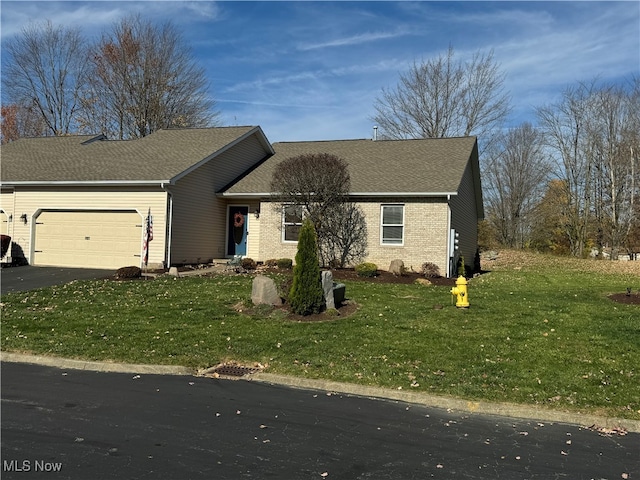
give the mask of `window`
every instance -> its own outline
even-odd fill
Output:
[[[404,205],[381,205],[381,215],[382,219],[381,224],[381,243],[384,245],[403,245],[404,231]]]
[[[283,224],[283,241],[288,242],[298,242],[299,231],[302,224],[303,215],[302,214],[303,211],[302,206],[294,205],[287,205],[283,207],[283,218],[282,216]]]

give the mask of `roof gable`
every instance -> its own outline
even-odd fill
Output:
[[[140,139],[120,141],[107,140],[99,136],[82,136],[25,138],[2,146],[2,184],[23,183],[29,184],[66,183],[147,183],[170,182],[191,171],[251,135],[258,135],[266,153],[272,153],[271,146],[259,127],[224,127],[193,129],[176,129],[160,130]]]
[[[271,179],[277,164],[284,159],[304,154],[317,153],[327,153],[336,155],[347,162],[351,179],[351,195],[369,195],[402,194],[418,196],[455,194],[458,190],[463,175],[470,161],[477,161],[476,137],[403,140],[355,140],[273,143],[275,154],[225,191],[225,195],[264,195],[269,193]]]

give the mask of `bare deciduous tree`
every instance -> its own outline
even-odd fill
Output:
[[[34,111],[41,117],[50,135],[66,135],[76,130],[75,119],[80,106],[80,92],[86,81],[87,66],[86,43],[78,28],[55,27],[51,21],[40,24],[32,24],[22,30],[21,34],[5,42],[7,57],[2,77],[2,82],[9,102]]]
[[[218,113],[214,109],[215,103],[208,93],[208,83],[203,69],[198,66],[178,31],[169,23],[157,26],[137,15],[123,19],[104,35],[93,51],[91,81],[83,100],[84,113],[83,128],[90,129],[98,126],[107,134],[121,139],[143,137],[161,128],[180,127],[201,127],[216,125]]]
[[[25,107],[13,104],[1,107],[0,138],[0,143],[3,144],[16,140],[23,137],[31,137],[44,136],[47,132],[47,128],[41,115],[38,114],[33,107]]]
[[[487,53],[476,52],[468,63],[454,60],[454,51],[450,47],[447,53],[421,63],[414,63],[409,71],[400,75],[400,81],[395,89],[383,89],[381,96],[376,100],[374,107],[377,113],[373,118],[380,128],[382,137],[396,139],[419,138],[434,138],[475,135],[488,137],[488,133],[500,126],[510,110],[510,97],[503,91],[504,77],[493,57],[493,52]]]
[[[367,236],[364,215],[360,208],[349,201],[350,178],[346,162],[337,156],[324,153],[306,154],[286,159],[279,163],[274,172],[271,183],[272,199],[279,212],[282,204],[299,206],[314,225],[317,234],[320,260],[325,266],[335,262],[340,266],[356,263],[365,256]]]
[[[566,234],[571,246],[571,254],[578,256],[582,255],[588,239],[593,238],[600,254],[607,245],[611,250],[611,258],[617,258],[618,252],[637,217],[634,207],[637,196],[638,162],[634,147],[638,145],[637,120],[637,102],[633,93],[639,89],[637,78],[630,91],[618,86],[598,84],[596,80],[567,89],[559,103],[537,109],[538,115],[548,143],[557,161],[556,174],[566,188],[567,209]]]
[[[542,135],[528,122],[518,127],[499,135],[487,154],[488,159],[484,177],[485,197],[487,202],[488,218],[497,233],[502,244],[512,247],[522,248],[528,240],[532,222],[531,215],[543,192],[547,182],[549,173],[548,159],[543,151]]]
[[[545,141],[555,154],[556,164],[555,173],[566,189],[565,196],[567,201],[565,231],[570,247],[570,253],[575,256],[581,256],[587,243],[588,229],[593,200],[593,177],[594,163],[589,151],[589,141],[587,130],[589,100],[593,91],[594,85],[581,84],[577,87],[572,87],[565,90],[561,100],[556,104],[538,108],[537,112],[540,123],[545,133]]]

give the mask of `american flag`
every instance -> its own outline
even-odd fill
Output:
[[[145,223],[145,229],[143,241],[143,254],[144,264],[146,267],[148,263],[149,247],[149,243],[153,238],[153,218],[150,212],[150,208],[149,208],[147,217]]]

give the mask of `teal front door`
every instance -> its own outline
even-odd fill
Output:
[[[248,212],[248,207],[238,206],[229,206],[228,225],[228,240],[227,255],[232,256],[237,255],[246,256],[247,250],[247,234]]]

